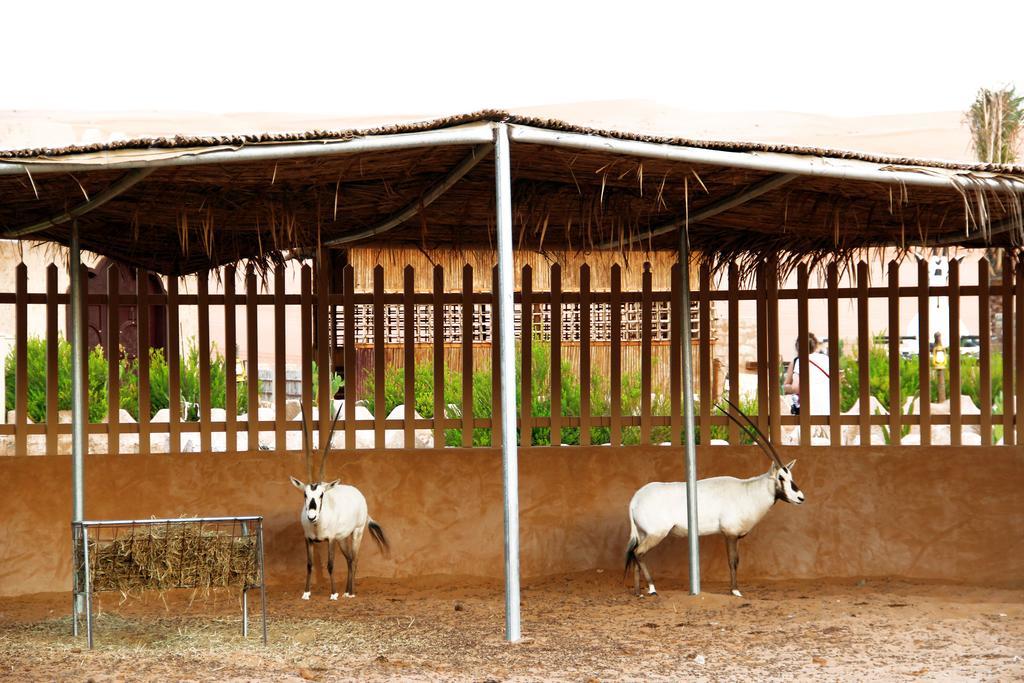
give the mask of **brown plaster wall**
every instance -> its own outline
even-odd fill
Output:
[[[799,459],[794,474],[809,498],[802,509],[780,503],[741,544],[740,579],[887,576],[1002,583],[1024,580],[1024,451],[1013,448],[865,448],[853,449],[785,449]],[[360,574],[392,577],[435,574],[502,576],[502,495],[498,451],[449,449],[440,451],[335,454],[329,473],[359,487],[393,543],[392,558],[384,559],[370,541],[364,542]],[[298,515],[300,496],[287,481],[305,470],[300,453],[286,455],[94,456],[86,460],[86,516],[91,519],[260,514],[265,517],[268,581],[300,585],[305,568]],[[620,571],[627,534],[626,507],[634,490],[648,481],[676,479],[682,472],[680,449],[651,447],[634,449],[589,448],[524,449],[520,458],[522,570],[525,577],[595,568]],[[66,590],[69,585],[70,458],[61,456],[0,458],[0,596]],[[764,456],[749,448],[699,448],[700,475],[752,476],[767,468]],[[685,542],[674,538],[651,553],[654,576],[686,576]],[[711,581],[727,578],[723,543],[717,537],[702,540],[702,574]]]

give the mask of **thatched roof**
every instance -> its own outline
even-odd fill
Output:
[[[0,151],[0,233],[46,220],[96,197],[125,177],[126,169],[162,164],[130,189],[78,218],[83,248],[165,273],[185,273],[247,258],[272,259],[287,249],[312,246],[377,226],[388,216],[404,217],[393,229],[366,239],[370,243],[428,248],[490,247],[494,241],[494,166],[487,145],[457,144],[327,155],[329,143],[457,129],[482,122],[505,122],[524,130],[559,131],[599,140],[627,140],[674,150],[703,150],[736,154],[713,163],[633,155],[601,145],[574,149],[514,136],[512,150],[515,238],[519,247],[534,250],[650,249],[673,248],[678,240],[672,231],[633,243],[633,238],[672,221],[715,213],[690,225],[691,245],[712,259],[755,258],[775,250],[794,257],[842,257],[864,246],[955,243],[990,244],[1014,248],[1024,244],[1021,203],[1024,192],[1024,167],[953,163],[775,144],[702,141],[587,129],[561,122],[492,111],[428,121],[362,129],[131,140],[84,146]],[[417,203],[441,180],[467,161],[474,148],[485,156],[436,201],[419,210]],[[798,167],[853,169],[847,177],[798,172],[784,177],[757,164],[775,158]],[[63,222],[24,237],[67,243],[71,223]],[[303,143],[319,155],[272,158],[284,143]],[[708,210],[758,186],[764,192],[719,212]],[[942,179],[924,187],[884,179],[887,172],[893,177]],[[234,150],[266,149],[264,158],[237,161]]]

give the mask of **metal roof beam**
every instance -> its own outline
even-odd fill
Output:
[[[475,147],[466,158],[465,158],[445,176],[439,180],[420,196],[377,225],[323,242],[323,246],[335,247],[373,237],[385,233],[407,221],[437,200],[486,157],[490,154],[493,148],[492,143]]]
[[[157,168],[138,168],[130,171],[97,195],[72,209],[45,220],[25,226],[4,231],[0,236],[3,239],[12,239],[19,238],[62,224],[79,217],[105,204],[134,186],[155,171]]]
[[[622,139],[551,130],[519,125],[509,125],[512,142],[552,146],[587,151],[766,172],[793,174],[804,176],[950,189],[976,189],[980,187],[993,192],[1024,194],[1024,180],[1003,175],[964,171],[960,172],[926,167],[898,167],[861,161],[785,153],[755,152],[737,152]]]
[[[695,224],[744,204],[758,197],[782,186],[799,177],[795,174],[775,174],[749,186],[739,192],[715,201],[687,217],[677,219],[647,231],[641,234],[632,236],[622,240],[612,240],[596,245],[594,249],[602,249],[621,248],[668,233],[677,231],[681,227]]]

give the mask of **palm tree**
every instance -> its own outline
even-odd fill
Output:
[[[1018,148],[1024,133],[1024,96],[1017,96],[1014,87],[1010,86],[999,90],[979,89],[976,99],[965,115],[965,120],[970,128],[973,146],[979,161],[991,163],[1012,163],[1016,161]]]

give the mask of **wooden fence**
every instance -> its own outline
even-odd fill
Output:
[[[993,444],[993,426],[1001,426],[1005,445],[1024,443],[1024,421],[1015,420],[1016,406],[1024,401],[1024,264],[1006,259],[1002,283],[990,284],[987,261],[980,261],[978,286],[961,286],[959,262],[951,262],[948,287],[929,286],[926,261],[919,262],[917,285],[900,284],[897,263],[890,264],[886,286],[869,286],[866,263],[858,264],[856,285],[841,288],[837,267],[829,267],[824,288],[810,288],[806,265],[798,268],[796,289],[780,289],[775,262],[761,265],[751,283],[741,282],[737,266],[730,267],[718,289],[706,269],[699,271],[699,287],[692,292],[699,430],[709,436],[712,425],[732,443],[740,442],[739,428],[714,411],[712,306],[728,317],[727,368],[729,386],[739,387],[740,301],[756,301],[757,423],[777,443],[783,443],[783,429],[800,426],[798,445],[811,445],[815,426],[834,444],[843,443],[843,429],[859,427],[860,446],[872,445],[872,427],[885,427],[897,445],[904,426],[919,426],[921,446],[931,445],[931,427],[949,425],[951,445],[960,445],[964,427],[977,427],[982,445]],[[107,421],[88,425],[91,452],[154,452],[152,437],[167,434],[167,451],[180,452],[183,435],[198,435],[197,450],[256,451],[255,443],[288,450],[301,449],[300,422],[289,418],[283,390],[276,392],[266,420],[259,415],[259,364],[247,362],[243,379],[235,376],[237,339],[245,337],[249,358],[255,358],[261,344],[272,344],[274,385],[284,387],[286,343],[301,345],[302,404],[314,406],[313,396],[331,393],[332,358],[331,325],[313,322],[330,320],[331,307],[339,307],[345,320],[355,321],[357,307],[370,307],[374,332],[371,367],[374,405],[385,405],[385,305],[403,308],[402,399],[406,406],[415,400],[416,335],[417,307],[429,307],[434,330],[445,329],[445,307],[461,308],[461,366],[447,368],[461,374],[462,404],[451,408],[444,397],[446,346],[442,335],[435,335],[431,349],[433,418],[389,419],[381,409],[370,419],[357,419],[356,401],[346,400],[336,429],[350,449],[361,442],[384,448],[396,441],[411,448],[421,430],[433,434],[433,448],[443,448],[454,430],[459,446],[474,446],[474,430],[487,430],[492,446],[501,443],[499,386],[492,373],[490,416],[474,415],[474,323],[486,306],[490,325],[497,326],[494,271],[491,291],[475,290],[472,266],[465,266],[461,290],[446,291],[442,267],[433,268],[434,291],[417,293],[412,265],[403,269],[404,291],[386,293],[383,266],[374,268],[372,292],[355,292],[353,267],[344,267],[341,292],[330,291],[330,277],[304,264],[299,294],[286,291],[285,270],[279,266],[264,284],[251,269],[237,292],[234,266],[223,270],[223,293],[210,293],[208,276],[200,275],[195,294],[180,293],[178,279],[168,278],[166,294],[120,292],[116,269],[110,269],[106,294],[85,294],[88,305],[106,306],[108,336],[121,329],[122,307],[136,307],[138,348],[147,349],[150,307],[166,306],[168,330],[167,421],[152,420],[148,354],[138,358],[138,422],[123,421],[120,406],[121,375],[118,343],[107,344]],[[538,429],[549,430],[550,445],[561,445],[569,431],[578,430],[578,444],[591,446],[592,430],[603,429],[611,446],[658,441],[681,443],[681,317],[669,315],[667,388],[655,385],[652,369],[657,306],[672,306],[681,283],[678,265],[672,267],[669,290],[653,290],[651,269],[645,269],[639,291],[622,291],[620,266],[611,266],[609,291],[592,291],[590,267],[581,265],[575,291],[563,291],[560,265],[551,265],[548,291],[534,291],[532,267],[525,265],[516,298],[517,312],[542,305],[550,309],[549,386],[533,387],[533,335],[520,335],[520,396],[533,398],[543,389],[551,406],[550,415],[534,415],[530,399],[519,406],[520,443],[533,446]],[[959,339],[959,310],[963,297],[979,298],[981,413],[964,415],[958,400],[951,400],[949,414],[933,414],[929,400],[920,402],[919,414],[903,414],[899,389],[899,334],[891,333],[888,342],[890,377],[889,414],[840,414],[840,373],[829,374],[830,414],[784,415],[779,398],[779,301],[795,300],[798,312],[801,367],[807,367],[808,302],[825,300],[829,339],[839,339],[839,301],[854,300],[858,314],[857,354],[866,359],[872,342],[866,314],[871,299],[887,301],[890,330],[900,330],[899,299],[916,298],[922,330],[928,330],[929,296],[949,297],[951,339]],[[0,437],[11,442],[5,453],[64,453],[72,425],[59,419],[58,308],[68,304],[68,294],[58,291],[55,265],[45,271],[46,292],[29,292],[27,267],[18,266],[14,293],[0,293],[0,304],[13,306],[15,320],[14,423],[0,425]],[[182,407],[181,344],[177,333],[181,307],[197,308],[198,420],[186,422]],[[45,310],[45,421],[29,421],[28,318]],[[640,306],[639,398],[635,409],[623,408],[623,311],[626,304]],[[248,414],[229,408],[219,420],[212,411],[210,318],[224,314],[225,406],[235,406],[240,385],[247,392]],[[590,333],[595,306],[609,310],[607,413],[596,415],[591,387],[595,346]],[[565,306],[580,310],[577,354],[579,414],[562,414]],[[993,411],[991,355],[996,348],[1002,351],[1003,412]],[[354,323],[342,328],[340,369],[357,367]],[[1000,297],[1006,322],[1002,339],[993,342],[989,334],[989,302]],[[959,344],[949,346],[951,395],[961,385]],[[859,363],[859,406],[869,406],[869,366]],[[928,397],[931,379],[928,362],[920,363],[920,394]],[[307,417],[308,427],[325,439],[330,420]],[[286,309],[300,308],[301,329],[287,329]],[[830,367],[840,368],[839,344],[829,344]],[[929,358],[928,334],[919,334],[919,355]],[[810,383],[802,383],[801,405],[811,406]],[[237,309],[246,311],[243,329],[236,324]],[[497,346],[490,345],[491,361],[497,360]],[[30,438],[44,445],[30,450]]]

